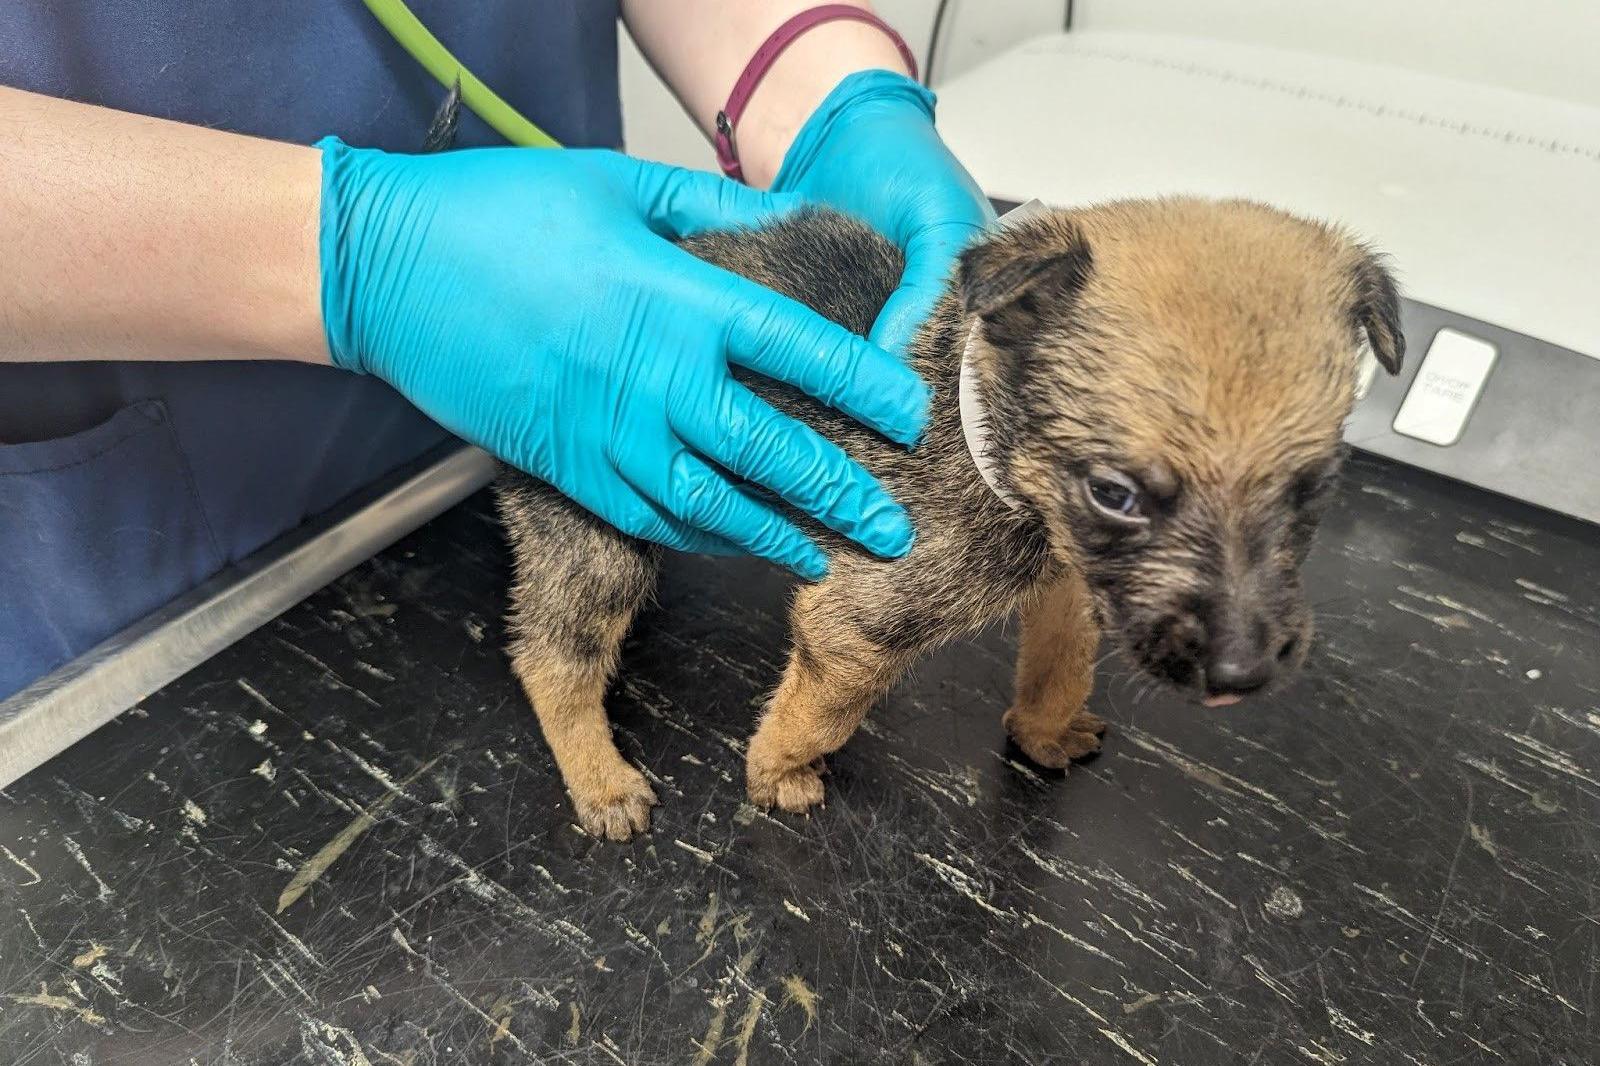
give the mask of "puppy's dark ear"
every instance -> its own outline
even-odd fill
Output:
[[[1078,229],[1069,224],[1067,230],[1052,232],[1047,242],[1038,231],[1027,229],[1012,233],[1003,232],[968,249],[960,259],[959,278],[965,309],[990,321],[1009,307],[1033,314],[1042,301],[1069,301],[1086,282],[1093,264],[1091,250]]]
[[[1380,365],[1391,375],[1399,374],[1406,346],[1400,318],[1400,302],[1396,284],[1381,255],[1366,251],[1356,267],[1354,273],[1355,302],[1352,313],[1356,327],[1363,332]]]

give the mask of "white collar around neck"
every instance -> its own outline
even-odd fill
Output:
[[[986,408],[980,395],[975,350],[981,328],[981,320],[975,317],[965,339],[958,378],[958,406],[963,435],[969,452],[977,470],[988,487],[1001,501],[1014,510],[1019,509],[1020,503],[1000,486],[990,437]],[[1003,227],[1049,210],[1041,201],[1034,199],[1020,205],[996,219],[995,227]]]

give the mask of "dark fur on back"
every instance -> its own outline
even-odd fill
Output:
[[[849,620],[880,644],[913,648],[954,637],[1007,605],[1045,569],[1048,553],[1042,527],[1000,505],[974,469],[961,430],[955,392],[962,347],[959,301],[948,295],[910,347],[910,361],[934,392],[928,432],[911,453],[844,415],[783,384],[737,370],[735,375],[775,407],[811,425],[868,469],[910,513],[918,539],[909,557],[888,562],[871,558],[833,531],[798,515],[795,520],[830,553],[833,574],[862,582],[862,609]],[[797,300],[851,331],[865,336],[898,281],[904,263],[898,249],[865,225],[833,212],[808,209],[763,229],[711,233],[681,242],[694,255]],[[641,598],[652,580],[657,552],[614,531],[547,486],[515,470],[503,467],[497,486],[501,512],[525,565],[512,600],[520,606],[536,592],[545,604],[570,600],[575,610],[536,609],[539,639],[581,640],[586,630],[584,604]],[[898,596],[875,595],[879,582],[902,590]],[[884,606],[902,602],[916,610],[884,612]]]
[[[699,258],[739,274],[797,300],[831,320],[865,336],[898,282],[905,261],[899,250],[865,225],[833,212],[808,209],[761,229],[713,232],[683,240],[680,246]]]

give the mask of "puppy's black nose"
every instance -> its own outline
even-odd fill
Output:
[[[1243,696],[1265,687],[1276,674],[1276,663],[1272,657],[1255,652],[1242,652],[1235,650],[1220,655],[1209,662],[1206,668],[1206,681],[1209,694],[1216,696]]]

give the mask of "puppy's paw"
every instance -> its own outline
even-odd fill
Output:
[[[618,842],[623,842],[648,829],[650,822],[650,808],[658,803],[657,797],[643,776],[634,768],[625,764],[621,768],[581,789],[571,789],[579,824],[587,833],[597,838]]]
[[[764,808],[778,807],[790,813],[801,814],[823,803],[826,791],[821,778],[826,769],[824,759],[818,758],[809,764],[789,769],[763,767],[753,760],[747,765],[747,790],[752,804]]]
[[[1031,714],[1014,707],[1005,713],[1002,722],[1011,738],[1028,758],[1040,766],[1065,770],[1072,761],[1099,752],[1106,727],[1104,720],[1082,709],[1069,720],[1063,721],[1058,717],[1043,722],[1035,712]]]

